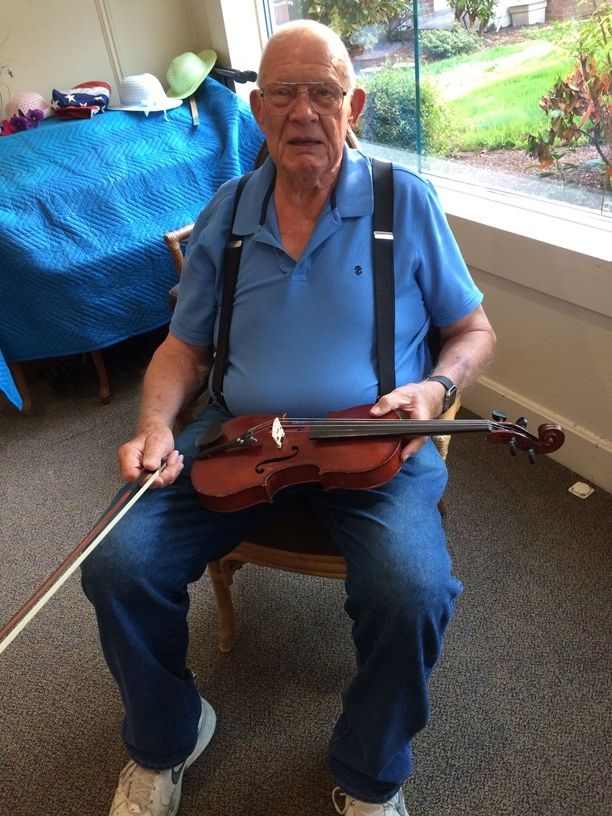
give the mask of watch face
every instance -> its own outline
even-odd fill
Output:
[[[456,386],[452,385],[447,391],[445,402],[445,408],[446,410],[452,406],[456,400],[457,390]]]

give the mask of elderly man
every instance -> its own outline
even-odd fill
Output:
[[[373,417],[395,409],[417,420],[438,417],[455,392],[468,386],[483,368],[494,348],[494,334],[480,304],[482,296],[471,280],[430,185],[402,167],[394,167],[395,388],[380,394],[377,367],[371,242],[373,205],[371,160],[345,144],[348,128],[357,122],[365,102],[341,39],[322,25],[304,21],[280,27],[265,49],[250,105],[267,141],[270,158],[247,180],[233,221],[236,180],[225,184],[199,217],[190,241],[178,304],[166,339],[154,355],[145,376],[137,435],[120,449],[121,471],[128,482],[167,461],[157,482],[83,566],[83,585],[96,610],[105,658],[119,686],[125,709],[123,739],[132,758],[122,773],[111,810],[112,816],[166,816],[177,813],[183,774],[209,743],[216,725],[213,707],[200,696],[186,663],[188,584],[200,578],[208,562],[229,552],[258,520],[275,511],[275,503],[228,514],[204,510],[189,479],[196,438],[210,423],[241,414],[286,412],[291,416],[321,416],[353,405],[370,404]],[[406,813],[401,786],[411,772],[411,739],[427,723],[427,684],[462,585],[452,575],[437,506],[446,482],[445,466],[429,437],[418,437],[404,445],[400,472],[380,488],[326,491],[308,484],[299,488],[336,541],[347,561],[346,609],[352,620],[358,665],[329,744],[329,762],[338,787],[332,792],[335,811],[350,816],[389,816]],[[172,430],[178,410],[214,370],[224,245],[231,230],[243,237],[222,393],[175,441]],[[429,326],[439,327],[443,345],[433,372],[425,339]]]

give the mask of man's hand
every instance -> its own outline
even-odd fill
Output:
[[[440,328],[442,346],[433,373],[446,376],[454,382],[460,392],[464,391],[482,371],[493,353],[495,345],[495,334],[481,306],[478,306],[468,315],[455,322]],[[371,410],[372,415],[379,416],[396,409],[411,419],[427,420],[439,417],[443,409],[445,388],[441,383],[433,381],[422,381],[401,386],[380,398]],[[402,450],[401,456],[403,462],[415,453],[425,444],[426,438],[422,436],[412,438]]]
[[[420,383],[412,383],[396,388],[391,392],[381,397],[371,409],[372,416],[381,416],[393,410],[397,411],[407,418],[419,420],[427,420],[438,417],[441,412],[444,394],[444,387],[439,383],[428,381],[424,381]],[[427,436],[413,436],[401,450],[401,460],[405,461],[419,450],[426,442]]]
[[[183,456],[174,447],[174,439],[171,429],[164,425],[160,424],[148,428],[126,443],[119,448],[118,455],[121,473],[125,480],[129,482],[136,481],[144,471],[155,472],[165,459],[165,467],[151,487],[156,488],[172,484],[183,470]]]
[[[181,407],[198,392],[208,373],[212,360],[212,348],[188,344],[169,334],[155,352],[145,374],[143,385],[143,394],[137,427],[139,431],[135,437],[120,447],[118,455],[121,473],[128,482],[134,482],[144,471],[155,472],[165,459],[165,468],[151,487],[161,487],[171,484],[177,479],[183,468],[183,456],[176,450],[172,429],[175,418]]]

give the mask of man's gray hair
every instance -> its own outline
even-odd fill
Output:
[[[305,37],[314,37],[325,42],[328,46],[332,61],[338,72],[346,78],[348,86],[345,90],[353,90],[356,82],[354,69],[346,47],[340,37],[330,28],[313,20],[304,19],[285,23],[278,27],[265,46],[260,63],[260,75],[265,67],[267,55],[270,47],[283,38],[300,34]]]

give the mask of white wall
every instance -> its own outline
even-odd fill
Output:
[[[259,21],[253,0],[124,0],[0,0],[0,65],[7,65],[15,75],[11,79],[4,71],[0,76],[0,106],[2,110],[11,93],[36,90],[49,100],[53,88],[68,88],[78,82],[95,79],[108,82],[116,89],[122,76],[146,72],[154,73],[167,87],[165,76],[171,59],[185,51],[199,51],[212,47],[219,53],[219,63],[246,69],[256,69],[258,62]],[[223,24],[233,19],[232,33],[225,37]],[[237,29],[235,21],[240,20],[242,25]]]
[[[450,223],[475,280],[485,294],[485,308],[497,332],[498,344],[494,361],[475,386],[463,396],[463,403],[478,414],[489,418],[492,409],[506,410],[510,422],[523,414],[531,420],[529,430],[536,435],[539,422],[555,422],[565,427],[566,443],[553,457],[592,483],[612,492],[612,240],[610,225],[596,219],[590,224],[580,222],[570,209],[555,218],[483,200],[442,190],[442,197]],[[512,222],[522,215],[520,228]]]
[[[9,80],[4,73],[0,78],[2,95],[6,103],[7,90],[14,91],[37,91],[49,100],[52,87],[69,87],[73,82],[94,79],[111,81],[113,77],[95,3],[76,0],[0,0],[0,64],[9,66],[15,76]]]
[[[217,0],[205,3],[192,0],[193,10],[196,28],[200,33],[201,38],[208,37],[212,47],[217,51],[220,64],[244,70],[257,70],[262,49],[266,39],[264,22],[257,4],[254,0]],[[237,91],[248,93],[251,86],[244,87],[237,86]]]

